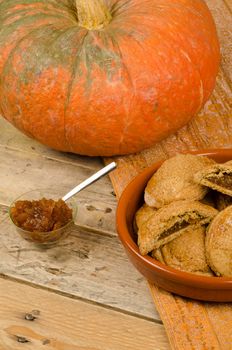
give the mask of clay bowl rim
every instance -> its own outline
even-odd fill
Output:
[[[116,214],[116,223],[118,235],[124,246],[133,256],[138,261],[142,264],[149,270],[156,274],[159,274],[163,278],[183,285],[196,286],[197,288],[208,289],[232,289],[232,278],[213,276],[215,277],[197,275],[172,268],[165,265],[159,262],[153,258],[147,255],[143,257],[139,252],[139,250],[128,229],[126,219],[126,215],[128,204],[132,198],[134,191],[136,191],[136,185],[142,182],[146,179],[143,190],[141,192],[141,197],[147,182],[154,172],[160,167],[164,160],[162,160],[153,164],[144,170],[138,175],[126,186],[119,199]],[[224,157],[228,158],[228,160],[232,159],[232,149],[204,149],[206,150],[189,151],[179,152],[182,153],[190,153],[190,154],[207,156]]]

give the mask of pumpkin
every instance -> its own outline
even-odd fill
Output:
[[[219,64],[219,45],[215,25],[208,7],[202,0],[142,0],[65,0],[0,0],[0,113],[12,124],[26,134],[51,147],[58,150],[93,156],[100,155],[108,156],[138,152],[153,145],[185,125],[202,107],[209,97],[214,87]]]

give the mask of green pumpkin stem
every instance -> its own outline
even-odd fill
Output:
[[[105,3],[104,0],[76,0],[76,5],[78,17],[79,24],[80,26],[88,29],[89,30],[96,30],[104,28],[111,20],[111,16],[110,12]]]

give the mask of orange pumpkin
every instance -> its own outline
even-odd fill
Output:
[[[106,0],[64,0],[0,0],[0,113],[10,122],[26,134],[55,149],[87,155],[111,155],[133,153],[147,148],[185,125],[202,107],[210,95],[214,87],[219,64],[219,45],[214,22],[206,4],[201,0]]]

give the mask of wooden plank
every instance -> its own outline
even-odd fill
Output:
[[[19,150],[24,151],[30,153],[39,154],[45,157],[67,163],[70,163],[95,170],[99,169],[102,165],[102,160],[98,157],[87,157],[69,153],[55,151],[26,136],[15,128],[8,122],[4,118],[0,116],[0,146],[14,150]]]
[[[166,350],[170,349],[163,326],[158,324],[137,318],[77,300],[73,300],[38,289],[11,281],[0,279],[0,350],[18,350],[22,349],[35,350],[50,350],[48,349],[60,350],[139,350],[145,346],[147,350]],[[36,318],[32,321],[29,320],[33,318],[33,314]]]
[[[21,194],[37,188],[54,188],[61,197],[68,191],[93,173],[93,169],[86,168],[81,166],[67,163],[62,163],[59,161],[42,157],[36,154],[30,154],[15,150],[0,148],[0,204],[8,205]],[[103,231],[111,235],[116,235],[115,230],[115,219],[116,201],[115,197],[112,193],[113,189],[108,177],[104,177],[90,187],[79,193],[76,198],[78,204],[77,223],[81,226],[99,231]]]
[[[85,298],[117,308],[149,318],[159,320],[146,287],[146,282],[134,270],[127,260],[117,240],[113,242],[105,238],[98,242],[96,257],[89,259],[85,259],[87,252],[96,246],[96,237],[89,230],[110,235],[116,235],[115,228],[115,218],[116,200],[112,192],[112,187],[108,178],[104,178],[78,195],[78,210],[77,221],[79,237],[75,246],[71,248],[76,237],[71,237],[66,246],[58,248],[58,256],[62,252],[58,265],[54,261],[56,254],[34,251],[25,241],[26,246],[17,245],[14,232],[11,236],[8,229],[3,226],[9,240],[6,246],[3,262],[0,266],[0,271],[5,274],[29,281],[47,288],[51,288],[64,293],[72,294],[77,297]],[[60,160],[42,152],[40,147],[34,153],[29,152],[31,140],[20,136],[14,128],[11,132],[11,140],[5,149],[8,138],[3,139],[7,133],[1,135],[0,164],[0,203],[9,205],[11,201],[21,193],[34,188],[35,184],[39,187],[48,187],[51,183],[59,184],[58,188],[61,194],[88,176],[93,171],[71,161],[65,156]],[[107,251],[109,261],[106,266],[102,266],[102,252]],[[63,268],[63,259],[69,256],[69,265]],[[119,266],[123,268],[125,280],[119,275]],[[102,249],[100,243],[105,246],[105,240],[107,249]],[[19,266],[17,260],[20,255],[20,262]],[[43,262],[41,271],[41,254]],[[89,238],[83,240],[82,235]],[[88,282],[89,276],[92,281]],[[39,156],[41,151],[43,157]]]
[[[231,66],[227,66],[231,63],[231,51],[225,43],[232,43],[229,27],[229,23],[228,11],[226,12],[222,1],[216,0],[209,3],[217,17],[216,21],[219,25],[219,29],[220,39],[223,45],[222,50],[223,55],[222,64],[222,68],[216,90],[210,102],[206,106],[199,116],[185,128],[181,130],[178,134],[171,137],[155,147],[154,150],[150,150],[145,152],[135,160],[134,156],[130,158],[125,157],[123,160],[119,160],[121,169],[125,170],[124,174],[121,178],[125,178],[125,173],[128,171],[130,178],[136,174],[138,169],[141,171],[143,167],[158,159],[169,156],[178,151],[189,149],[196,149],[200,147],[230,147],[232,143],[231,140],[231,107],[232,103],[230,87],[231,75]],[[15,144],[9,143],[8,148],[16,149],[20,143],[16,140]],[[127,162],[129,158],[133,164],[129,170],[123,167]],[[219,135],[215,135],[215,130],[222,130]],[[121,189],[124,185],[120,183]],[[217,122],[212,123],[216,118]],[[23,151],[27,152],[26,147]],[[11,186],[10,181],[7,185]],[[37,153],[43,153],[42,150]],[[28,153],[31,152],[28,148]],[[67,161],[63,159],[62,161]]]
[[[6,275],[54,290],[75,297],[86,299],[134,314],[154,320],[161,320],[156,312],[144,278],[137,272],[129,262],[125,253],[117,237],[110,237],[81,230],[76,227],[72,232],[70,237],[61,242],[55,247],[47,250],[39,248],[33,244],[22,239],[15,230],[8,217],[8,208],[4,207],[0,207],[0,254],[1,258],[0,265],[0,274]]]
[[[62,194],[65,191],[69,190],[80,182],[93,174],[93,169],[84,168],[71,164],[65,164],[65,167],[61,162],[51,159],[47,159],[35,154],[29,154],[19,151],[0,148],[0,172],[1,180],[0,185],[1,191],[1,199],[5,201],[5,204],[9,204],[15,197],[24,192],[35,189],[35,186],[42,188],[47,186],[55,189]],[[88,188],[84,190],[87,193],[91,192],[95,194],[102,193],[111,202],[114,197],[112,195],[112,187],[107,176],[105,176],[97,182],[93,184]],[[3,186],[9,186],[8,188]],[[100,186],[101,192],[99,189]]]

